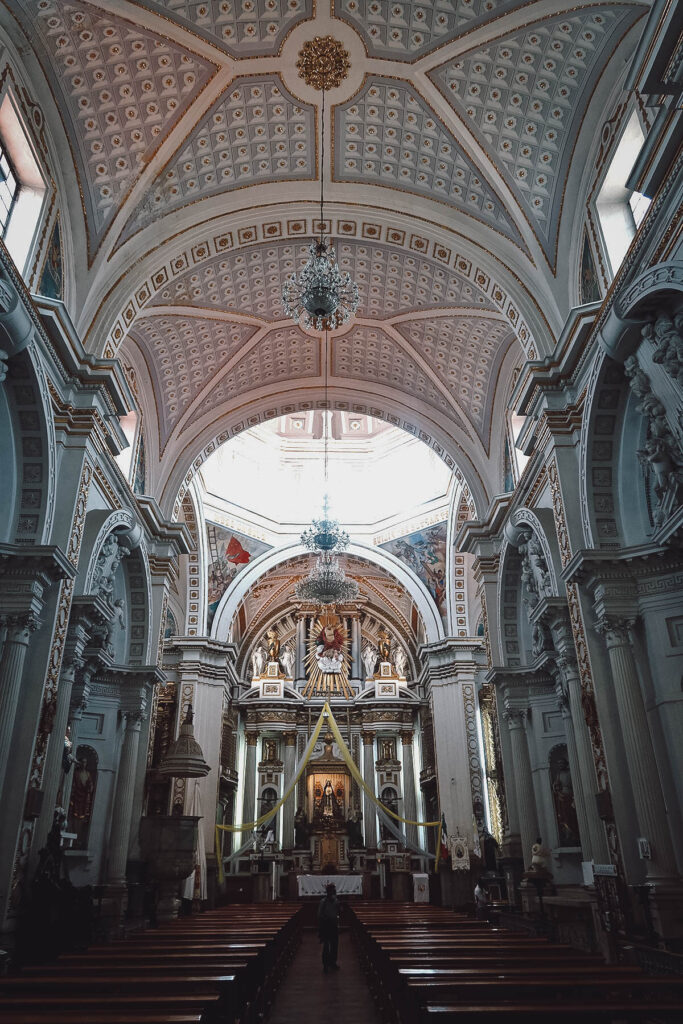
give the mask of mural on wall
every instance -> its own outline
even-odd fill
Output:
[[[580,292],[580,299],[582,304],[601,300],[601,291],[597,273],[588,237],[584,231],[581,261]]]
[[[234,578],[244,567],[247,563],[264,552],[270,550],[271,546],[240,533],[232,531],[213,523],[207,523],[207,546],[209,563],[207,571],[208,587],[208,606],[207,613],[208,627],[210,628],[218,605],[225,591]]]
[[[135,494],[144,494],[146,482],[146,456],[144,439],[144,435],[140,429],[136,463],[133,481],[133,490]]]
[[[45,263],[42,271],[38,288],[38,293],[52,299],[63,300],[63,266],[60,224],[59,216],[57,216],[53,229],[46,255]]]
[[[444,621],[447,616],[446,593],[446,547],[447,525],[445,522],[385,543],[380,546],[404,562],[423,582],[431,594]]]

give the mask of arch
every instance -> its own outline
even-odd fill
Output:
[[[222,597],[213,620],[211,635],[212,639],[229,636],[232,622],[242,600],[247,593],[265,573],[292,558],[310,554],[300,543],[292,543],[274,551],[265,552],[252,562],[236,576]],[[349,545],[347,553],[372,562],[394,577],[410,594],[424,622],[427,644],[443,638],[444,632],[442,621],[432,598],[424,585],[410,569],[388,552],[354,542]]]
[[[160,500],[163,512],[174,520],[178,519],[183,499],[194,476],[201,465],[221,445],[244,430],[263,422],[298,411],[325,408],[322,385],[316,380],[314,390],[297,381],[290,390],[284,384],[276,392],[247,394],[239,406],[231,413],[222,412],[198,427],[191,437],[179,439],[172,466],[163,483]],[[450,433],[432,413],[417,411],[406,404],[406,396],[393,393],[386,396],[371,391],[330,385],[330,399],[326,408],[373,416],[403,430],[427,444],[453,472],[460,472],[470,488],[478,516],[482,517],[488,506],[492,485],[488,477],[484,479],[477,465],[487,470],[490,464],[480,446]]]
[[[511,526],[516,528],[527,527],[531,529],[541,545],[550,578],[550,584],[552,591],[552,596],[564,596],[564,587],[561,581],[561,573],[562,569],[554,524],[553,515],[551,509],[539,509],[533,510],[523,507],[515,511],[510,520]]]

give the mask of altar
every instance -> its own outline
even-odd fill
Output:
[[[326,886],[331,883],[336,887],[337,895],[353,895],[362,896],[362,891],[363,876],[347,874],[337,875],[321,875],[301,874],[297,876],[298,882],[298,896],[325,896]]]

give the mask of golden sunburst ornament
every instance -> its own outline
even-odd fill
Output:
[[[348,699],[353,695],[349,680],[349,637],[345,624],[337,614],[331,611],[326,611],[313,622],[307,643],[307,651],[305,664],[308,680],[302,692],[303,697],[326,696],[338,695]]]
[[[303,44],[296,65],[299,71],[299,75],[307,85],[318,90],[328,90],[339,86],[344,79],[348,77],[350,66],[349,53],[340,42],[328,35],[324,37],[317,36]]]

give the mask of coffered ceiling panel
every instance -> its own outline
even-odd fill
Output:
[[[454,306],[469,306],[492,310],[496,308],[491,300],[462,275],[442,266],[436,261],[394,250],[385,245],[348,241],[335,243],[338,264],[358,283],[360,298],[359,316],[383,319],[417,309]],[[308,256],[308,242],[284,242],[245,250],[212,259],[169,282],[154,298],[154,305],[190,305],[248,313],[271,320],[283,319],[282,284],[287,277],[300,270]]]
[[[398,325],[397,329],[425,360],[468,416],[484,445],[488,449],[491,426],[490,411],[495,392],[498,369],[514,337],[509,325],[503,321],[482,318],[445,316],[417,320]]]
[[[335,377],[346,377],[379,383],[406,393],[414,399],[427,403],[440,411],[453,415],[453,410],[447,399],[415,362],[402,350],[400,346],[381,329],[368,326],[355,326],[348,334],[334,340],[332,347],[332,372]]]
[[[509,0],[400,0],[335,0],[335,15],[351,24],[361,35],[371,55],[396,60],[413,60],[502,14],[517,6]]]
[[[124,233],[124,239],[162,215],[209,196],[265,182],[315,179],[315,112],[312,106],[303,105],[289,94],[277,74],[236,79],[196,127],[179,152],[160,173],[129,222]]]
[[[278,49],[283,39],[293,26],[312,16],[313,0],[200,0],[147,0],[146,6],[160,11],[165,15],[190,28],[208,40],[224,48],[236,58],[272,53]]]
[[[549,260],[554,266],[556,242],[567,171],[574,145],[595,84],[621,35],[643,11],[640,5],[603,5],[536,22],[530,27],[505,35],[489,45],[457,56],[429,75],[504,174],[528,216]]]
[[[144,355],[154,383],[160,438],[162,447],[185,410],[216,373],[255,332],[254,326],[200,318],[178,316],[159,316],[140,319],[129,334]]]
[[[501,200],[468,155],[423,99],[406,82],[385,80],[373,76],[368,79],[358,95],[348,103],[335,108],[335,178],[340,181],[375,184],[439,200],[483,222],[521,246],[521,237]]]
[[[76,0],[41,0],[37,3],[21,0],[20,9],[23,20],[28,18],[43,49],[45,67],[64,120],[70,127],[70,137],[80,175],[91,251],[95,249],[140,174],[177,121],[205,86],[216,66],[160,35],[142,29],[129,21]]]
[[[317,378],[321,375],[319,338],[306,335],[296,326],[288,326],[268,332],[218,383],[208,394],[198,410],[199,415],[232,403],[240,396],[250,391],[300,378]]]

